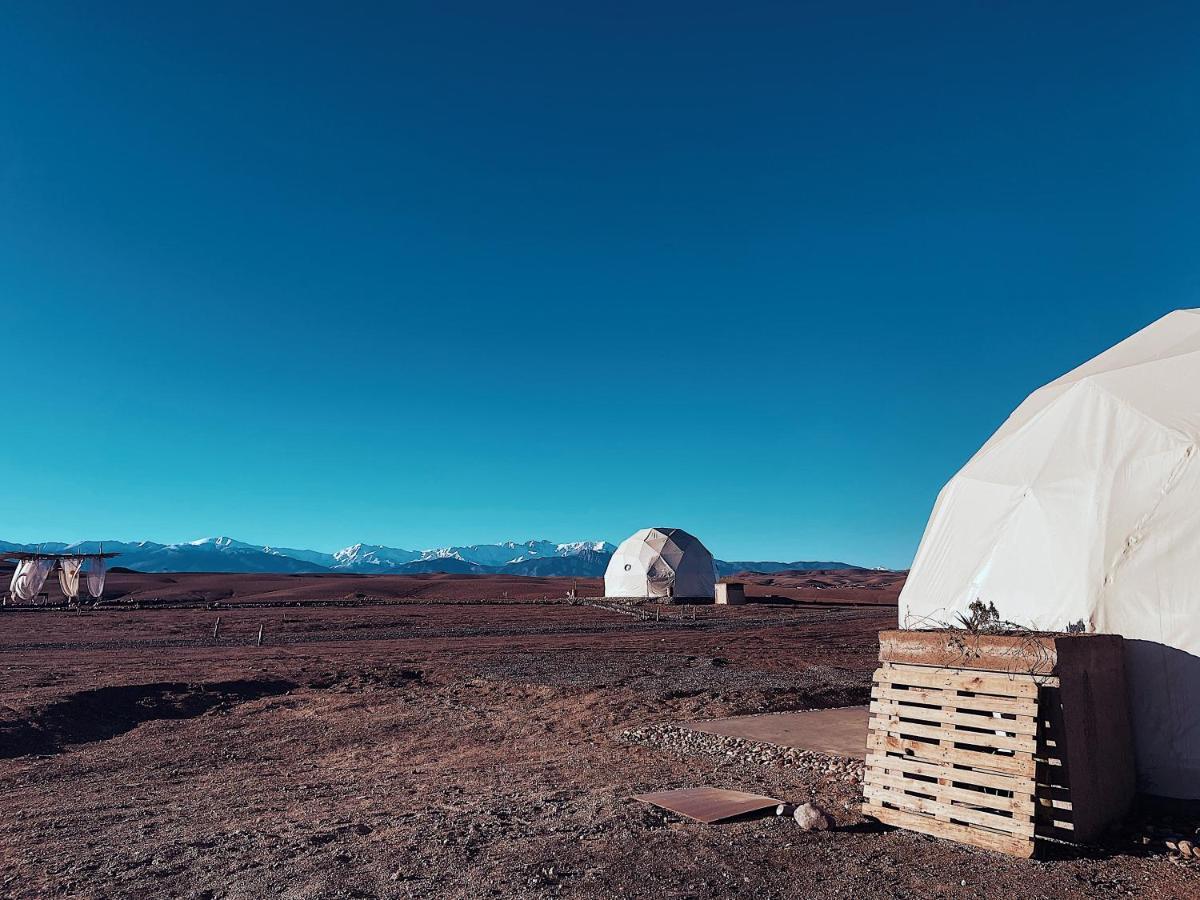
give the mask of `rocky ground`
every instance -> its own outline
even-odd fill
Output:
[[[807,770],[830,779],[840,779],[853,784],[856,790],[861,786],[866,764],[860,760],[830,755],[816,751],[785,747],[736,737],[702,733],[673,723],[627,728],[619,734],[621,740],[666,751],[685,754],[702,754],[758,766],[782,766]]]
[[[874,825],[858,816],[855,765],[714,736],[683,737],[669,723],[697,718],[858,703],[867,697],[877,631],[893,622],[895,611],[866,608],[705,608],[693,623],[676,614],[654,623],[584,606],[509,603],[460,606],[417,601],[402,606],[223,611],[219,637],[212,636],[217,610],[0,613],[0,896],[260,898],[615,896],[644,897],[1197,897],[1200,873],[1164,845],[1125,840],[1094,851],[1058,848],[1042,861],[1018,861]],[[834,815],[833,830],[805,832],[790,818],[767,816],[713,826],[697,825],[629,799],[635,793],[704,784],[765,793],[793,803],[815,801]]]

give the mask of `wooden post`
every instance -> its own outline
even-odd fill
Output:
[[[263,637],[264,627],[261,623],[260,626],[257,638],[257,646],[261,646],[263,642]]]
[[[218,616],[214,624],[212,636],[214,640],[219,639],[219,630],[222,617]]]

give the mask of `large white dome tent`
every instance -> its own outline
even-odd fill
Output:
[[[1140,788],[1156,795],[1200,799],[1200,452],[1200,309],[1171,313],[1030,395],[940,493],[898,604],[901,628],[949,622],[975,599],[996,605],[1001,618],[1035,629],[1063,631],[1072,628],[1124,635]]]
[[[637,597],[714,598],[716,572],[712,555],[696,537],[679,528],[648,528],[640,530],[620,544],[610,560],[605,573],[605,595],[611,597]]]

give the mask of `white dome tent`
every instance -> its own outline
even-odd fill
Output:
[[[610,560],[605,573],[605,595],[611,597],[713,598],[716,578],[713,556],[697,538],[682,529],[672,528],[647,528],[639,531],[620,544]]]
[[[946,623],[976,599],[996,605],[1000,618],[1036,629],[1062,631],[1072,628],[1124,635],[1140,789],[1153,794],[1200,799],[1200,452],[1200,309],[1175,311],[1029,396],[940,493],[898,604],[901,627]]]

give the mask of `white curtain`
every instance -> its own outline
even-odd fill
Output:
[[[88,561],[87,585],[90,596],[95,599],[100,599],[104,588],[106,567],[104,559],[100,557],[90,557]]]
[[[60,566],[58,574],[59,585],[64,595],[73,600],[78,597],[79,589],[79,575],[83,562],[82,558],[73,558],[69,557],[60,559]]]
[[[20,562],[12,582],[12,594],[23,601],[32,601],[41,590],[56,561],[52,559],[27,559]]]

